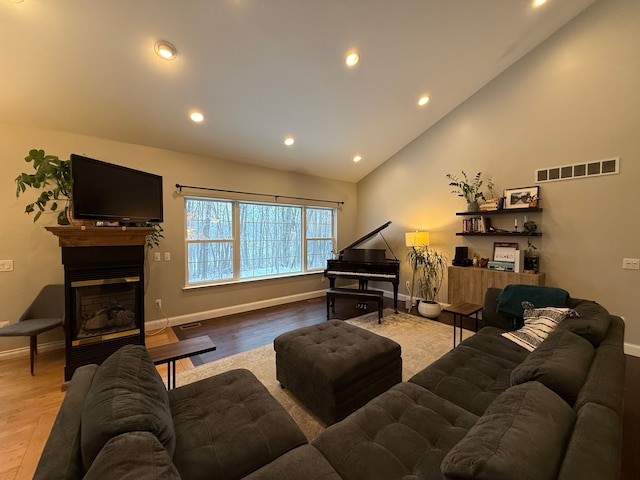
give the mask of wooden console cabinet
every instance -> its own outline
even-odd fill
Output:
[[[540,273],[532,274],[518,273],[487,269],[487,268],[468,267],[448,266],[448,302],[452,304],[463,302],[472,303],[482,305],[484,300],[484,296],[486,289],[490,287],[503,288],[509,284],[518,284],[541,285],[545,285],[545,273]]]

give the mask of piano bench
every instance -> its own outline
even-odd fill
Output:
[[[377,302],[378,308],[378,323],[381,323],[383,308],[383,291],[377,290],[367,290],[344,288],[330,288],[327,292],[326,300],[327,304],[327,320],[330,320],[330,313],[335,311],[335,298],[350,298],[365,301],[373,301]]]

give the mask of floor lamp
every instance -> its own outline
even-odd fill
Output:
[[[429,232],[424,232],[417,231],[413,232],[409,232],[405,233],[405,246],[413,249],[413,261],[411,265],[412,271],[412,278],[410,286],[410,292],[409,300],[405,302],[406,311],[410,311],[413,305],[413,296],[417,266],[416,255],[416,249],[425,246],[429,246]]]

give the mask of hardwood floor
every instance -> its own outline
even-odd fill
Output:
[[[59,350],[40,354],[37,359],[35,376],[29,375],[29,357],[0,361],[0,466],[0,480],[31,479],[63,397],[62,386],[64,359],[64,350]],[[207,332],[213,336],[218,348],[213,354],[218,358],[254,348],[269,343],[280,333],[297,327],[322,322],[327,318],[324,298],[320,298],[206,321]],[[640,480],[640,381],[640,358],[627,356],[623,441],[623,480]],[[148,346],[159,345],[198,335],[199,327],[179,330],[167,329],[154,335],[147,335],[146,342]],[[364,313],[348,301],[336,302],[336,311],[332,318],[350,318]],[[177,372],[193,368],[192,362],[188,359],[177,362]],[[442,314],[440,320],[451,325],[450,316]],[[166,376],[166,366],[158,366],[161,376]],[[203,356],[200,360],[210,361],[214,358]],[[385,298],[385,308],[392,307]],[[464,327],[472,328],[471,322]]]

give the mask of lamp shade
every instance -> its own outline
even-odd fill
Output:
[[[429,232],[422,232],[417,231],[413,232],[409,232],[405,233],[405,245],[408,247],[414,247],[418,246],[429,245]]]

